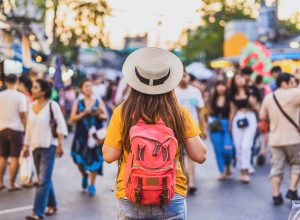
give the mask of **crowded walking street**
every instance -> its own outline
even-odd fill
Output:
[[[300,0],[85,0],[0,0],[0,220],[201,220],[300,220]]]

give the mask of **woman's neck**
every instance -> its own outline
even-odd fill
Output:
[[[89,96],[85,95],[84,98],[86,100],[92,100],[93,96]]]
[[[38,105],[43,104],[48,101],[48,100],[43,97],[37,99],[37,104],[40,104]]]
[[[246,93],[244,87],[238,87],[237,90],[237,95],[245,94]]]

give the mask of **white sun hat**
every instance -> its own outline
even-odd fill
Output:
[[[170,52],[159,48],[150,47],[146,47],[137,50],[129,55],[126,60],[123,66],[122,72],[124,76],[125,81],[134,89],[142,93],[151,95],[168,93],[177,87],[182,78],[183,74],[183,65],[181,61],[177,56]]]

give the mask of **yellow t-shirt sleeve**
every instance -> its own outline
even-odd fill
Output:
[[[121,106],[118,106],[114,111],[112,116],[108,127],[106,136],[104,144],[117,149],[122,150],[122,129],[121,110]]]
[[[201,133],[198,125],[194,119],[193,118],[191,114],[186,107],[181,108],[183,109],[185,120],[186,126],[186,130],[184,135],[184,139],[191,138],[200,135],[200,133]]]

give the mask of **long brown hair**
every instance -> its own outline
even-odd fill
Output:
[[[169,92],[164,94],[154,95],[149,95],[141,93],[133,89],[131,89],[130,95],[124,103],[122,107],[122,118],[124,125],[122,135],[123,139],[122,140],[125,149],[128,153],[130,150],[130,145],[129,132],[131,127],[137,123],[140,118],[147,124],[156,124],[160,117],[165,123],[169,127],[173,130],[175,136],[180,143],[183,138],[186,129],[184,113],[180,106],[178,102],[174,91]]]

